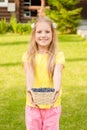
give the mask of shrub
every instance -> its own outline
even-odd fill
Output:
[[[17,21],[15,17],[16,16],[12,16],[10,20],[10,27],[12,31],[12,32],[17,33],[23,34],[26,33],[30,33],[31,29],[31,25],[29,24],[32,22],[24,23],[17,23]]]
[[[27,23],[17,23],[17,21],[14,15],[12,15],[12,16],[9,23],[6,22],[6,19],[2,19],[0,22],[0,33],[2,34],[8,32],[18,33],[21,34],[29,34],[31,32],[31,28],[32,20]]]
[[[75,33],[77,29],[77,27],[79,24],[80,18],[81,20],[80,13],[82,9],[81,8],[77,8],[76,6],[79,1],[80,0],[55,0],[51,1],[53,0],[48,0],[49,5],[51,6],[51,10],[47,10],[46,12],[49,17],[55,22],[57,23],[58,30],[63,33]]]
[[[31,27],[30,23],[18,23],[17,26],[17,33],[23,34],[27,33],[25,34],[29,34],[31,31]]]
[[[10,28],[12,31],[12,32],[16,33],[17,31],[17,21],[14,15],[12,15],[10,21],[9,25],[10,23]]]
[[[0,34],[6,33],[8,30],[8,24],[6,23],[6,19],[2,19],[0,22]]]

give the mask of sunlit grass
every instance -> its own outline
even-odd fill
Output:
[[[0,97],[0,130],[25,130],[24,109],[25,111],[25,77],[23,68],[22,63],[22,56],[28,46],[29,36],[27,35],[9,34],[5,34],[7,35],[0,35],[0,92],[1,90]],[[66,62],[65,67],[63,73],[63,77],[62,84],[63,88],[62,105],[62,114],[60,122],[60,130],[86,130],[87,128],[87,108],[86,110],[87,102],[86,100],[87,96],[87,40],[76,35],[59,35],[59,44],[60,50],[64,51],[65,56],[66,58]]]

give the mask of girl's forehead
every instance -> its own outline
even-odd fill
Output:
[[[42,22],[38,22],[36,25],[36,29],[39,28],[37,29],[42,28],[50,28],[51,30],[51,26],[49,22],[41,21]]]

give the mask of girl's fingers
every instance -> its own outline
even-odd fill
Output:
[[[59,92],[55,92],[54,96],[52,100],[51,107],[53,107],[55,102],[56,102],[57,99],[59,95]]]
[[[35,104],[31,93],[30,101],[33,106],[33,107],[38,108],[40,107],[36,104]]]
[[[36,103],[35,106],[36,108],[40,108],[39,107]]]
[[[39,106],[33,102],[31,104],[34,106],[32,107],[39,108]]]

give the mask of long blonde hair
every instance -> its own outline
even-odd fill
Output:
[[[48,72],[50,78],[52,78],[54,71],[55,63],[55,59],[56,53],[58,50],[57,46],[57,42],[56,31],[55,30],[52,22],[48,17],[44,16],[44,17],[41,16],[37,18],[34,24],[34,27],[32,31],[31,36],[29,48],[27,52],[30,60],[30,64],[33,69],[33,72],[35,72],[35,54],[37,53],[38,49],[37,42],[36,44],[35,37],[35,33],[37,25],[39,22],[43,22],[43,21],[48,23],[50,25],[52,33],[52,40],[48,48],[48,64],[47,68]]]

